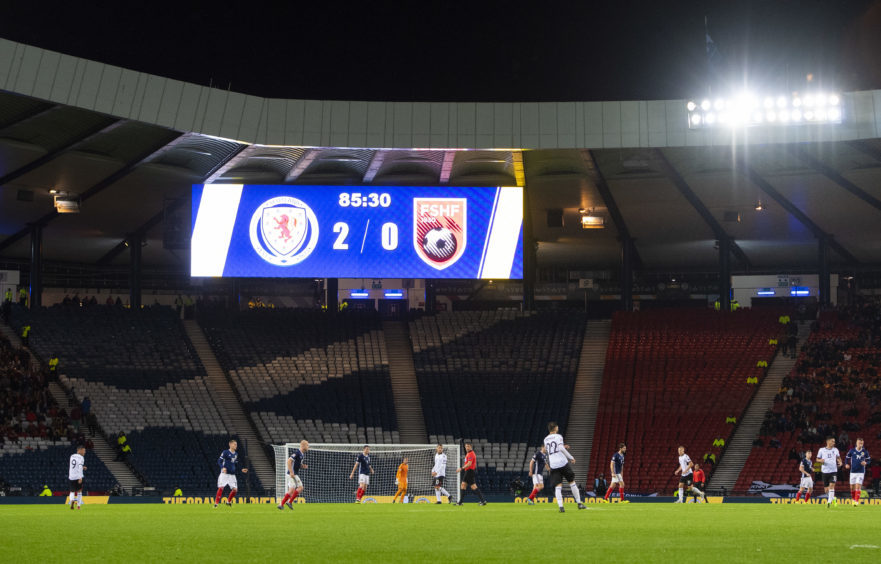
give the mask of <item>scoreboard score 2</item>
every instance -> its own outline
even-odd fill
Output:
[[[191,276],[198,277],[287,277],[521,279],[523,268],[523,224],[522,187],[377,187],[211,184],[193,186],[192,200]]]

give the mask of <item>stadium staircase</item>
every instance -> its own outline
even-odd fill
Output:
[[[83,423],[83,429],[86,435],[92,442],[94,446],[93,451],[111,473],[116,481],[129,495],[133,495],[133,489],[142,488],[146,485],[134,474],[129,466],[123,462],[116,460],[117,451],[97,429],[97,427],[90,430]],[[73,405],[67,392],[58,382],[52,380],[49,384],[49,391],[56,403],[69,411]],[[88,480],[88,473],[85,474]]]
[[[562,431],[570,447],[570,453],[575,458],[577,471],[589,472],[594,432],[611,326],[611,320],[588,320],[578,364],[577,375],[572,397],[568,425]],[[586,473],[585,483],[592,483]]]
[[[24,345],[19,335],[15,330],[15,329],[5,323],[0,322],[0,334],[4,335],[9,340],[13,347],[20,348]],[[32,365],[38,366],[41,364],[39,360],[29,348],[26,348],[27,351],[31,360]]]
[[[235,393],[226,374],[221,367],[206,337],[196,320],[185,320],[183,323],[185,331],[206,371],[208,387],[222,417],[237,437],[245,443],[247,456],[250,458],[251,468],[266,489],[275,483],[275,473],[252,423],[248,418],[238,397]]]
[[[774,400],[780,389],[784,378],[790,373],[796,363],[796,359],[779,353],[770,365],[767,374],[752,400],[710,479],[708,485],[709,490],[730,492],[735,485],[753,447],[753,443],[758,436],[767,411],[773,408]],[[806,322],[799,322],[798,335],[798,343],[804,343],[810,334],[810,325]]]
[[[399,321],[383,321],[382,326],[389,363],[389,370],[400,439],[403,444],[426,444],[428,440],[413,356],[413,350],[410,342],[407,322]]]

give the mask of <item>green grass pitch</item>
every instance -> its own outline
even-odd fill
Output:
[[[301,504],[281,512],[271,505],[240,505],[215,509],[208,505],[88,505],[76,512],[64,506],[0,506],[0,552],[5,562],[246,562],[523,562],[528,559],[545,561],[662,562],[815,562],[820,561],[881,562],[881,506],[827,508],[816,505],[731,504],[682,505],[654,503],[593,505],[583,512],[568,504],[564,515],[552,503],[532,506],[509,503],[494,503],[482,508],[470,502],[466,506]]]

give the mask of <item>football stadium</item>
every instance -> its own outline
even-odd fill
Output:
[[[677,97],[608,100],[487,94],[464,85],[453,101],[415,95],[384,99],[355,85],[320,97],[282,95],[261,83],[237,89],[182,76],[168,59],[149,65],[0,33],[0,549],[12,561],[183,561],[420,562],[440,559],[509,562],[551,558],[613,562],[800,561],[840,557],[857,563],[881,559],[881,164],[881,84],[818,70],[816,77],[788,59],[780,78],[743,84],[714,79],[724,55],[734,59],[734,16],[696,14],[700,83]],[[881,2],[858,2],[840,13],[821,2],[779,2],[843,37],[853,30],[849,65],[876,72]],[[795,41],[787,27],[777,41]]]

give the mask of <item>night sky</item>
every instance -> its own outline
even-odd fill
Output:
[[[0,37],[158,75],[269,97],[365,100],[466,101],[538,101],[655,99],[684,98],[743,87],[780,92],[805,89],[805,75],[812,73],[816,87],[850,90],[881,88],[881,0],[650,1],[624,1],[610,3],[537,1],[526,3],[471,0],[454,2],[285,2],[283,8],[264,2],[240,2],[230,6],[182,2],[171,4],[116,2],[84,9],[82,2],[12,2],[0,10]],[[720,54],[713,66],[707,63],[704,18]]]

